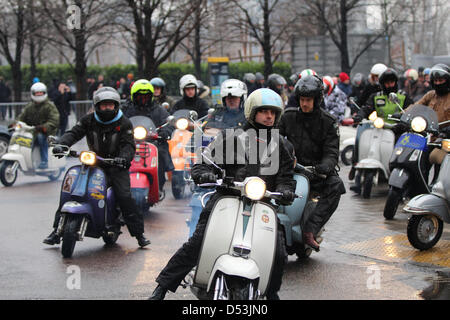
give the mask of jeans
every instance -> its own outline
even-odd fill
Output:
[[[42,133],[38,133],[35,138],[35,145],[39,146],[41,161],[41,163],[48,163],[48,146],[47,137],[46,135]]]

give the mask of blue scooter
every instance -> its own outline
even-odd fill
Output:
[[[77,241],[82,241],[84,237],[98,238],[102,237],[104,242],[109,245],[114,244],[121,233],[120,229],[124,224],[119,210],[116,206],[114,193],[112,188],[107,186],[107,178],[103,170],[95,164],[99,162],[105,163],[109,165],[114,165],[113,159],[105,159],[100,157],[93,152],[89,151],[84,151],[79,154],[66,146],[62,146],[68,149],[63,155],[74,157],[79,157],[81,164],[72,167],[68,169],[63,180],[61,191],[59,209],[61,216],[56,233],[62,238],[62,245],[61,250],[64,258],[71,258]]]

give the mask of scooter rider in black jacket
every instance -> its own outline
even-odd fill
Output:
[[[157,128],[166,123],[169,114],[168,111],[157,103],[153,101],[154,97],[153,96],[154,89],[152,85],[148,80],[140,79],[135,82],[132,87],[130,93],[130,97],[126,102],[122,109],[126,117],[130,118],[134,116],[144,116],[150,118]],[[154,142],[158,149],[158,170],[159,190],[162,192],[164,188],[165,180],[165,172],[174,170],[174,166],[169,151],[169,147],[167,141],[172,135],[175,128],[170,124],[158,130],[158,134],[161,138]]]
[[[68,131],[59,139],[58,143],[62,145],[71,146],[86,136],[87,143],[90,149],[103,158],[114,158],[115,166],[102,165],[109,182],[113,189],[118,203],[122,212],[123,217],[131,235],[137,239],[139,246],[143,247],[151,243],[145,238],[143,218],[139,213],[139,209],[131,195],[130,186],[130,181],[128,169],[135,153],[135,146],[131,121],[123,115],[119,108],[120,102],[120,96],[116,90],[110,87],[103,87],[94,92],[93,100],[95,112],[85,115],[72,129]],[[59,208],[56,213],[53,226],[54,230],[43,242],[50,245],[59,244],[60,238],[56,233],[60,217]],[[63,148],[59,146],[53,148],[53,154],[59,154],[64,152]]]
[[[305,225],[303,234],[305,243],[315,250],[319,252],[319,245],[315,239],[317,234],[329,219],[336,209],[339,203],[341,194],[345,193],[345,188],[335,169],[338,163],[339,145],[339,128],[336,119],[321,108],[323,101],[323,81],[316,75],[308,75],[297,82],[292,96],[279,125],[280,135],[285,136],[294,145],[295,153],[299,163],[305,166],[314,166],[316,172],[328,176],[323,180],[313,175],[309,175],[305,172],[310,181],[310,190],[320,194],[320,198],[315,209]]]
[[[199,93],[198,84],[196,77],[190,74],[187,74],[180,78],[179,85],[182,98],[173,105],[170,111],[171,114],[178,110],[185,109],[192,110],[197,112],[199,119],[207,115],[209,107],[207,102],[199,97]]]
[[[294,156],[285,148],[284,139],[280,137],[277,130],[272,130],[279,120],[284,108],[281,97],[270,89],[263,88],[254,91],[245,102],[245,115],[248,123],[241,128],[239,132],[234,129],[228,129],[216,138],[204,152],[214,159],[218,157],[215,164],[226,171],[226,178],[231,177],[236,181],[244,181],[245,177],[260,176],[266,183],[267,189],[283,193],[282,203],[289,204],[294,200],[294,194],[296,183],[293,178],[294,168]],[[201,213],[195,232],[183,246],[178,250],[158,276],[156,280],[158,284],[150,299],[155,300],[163,300],[168,289],[174,293],[181,282],[189,272],[197,263],[210,213],[217,199],[233,191],[219,189],[210,199]],[[287,257],[283,232],[280,228],[278,233],[274,265],[266,294],[268,299],[279,299],[277,293],[281,285],[283,270]],[[258,159],[253,163],[249,158],[248,140],[244,138],[251,133],[253,128],[253,138],[258,150],[270,146],[270,150],[280,150],[277,154],[273,156],[272,163],[277,162],[277,168],[269,168]],[[205,160],[201,163],[193,165],[192,176],[196,184],[216,182],[217,177],[221,178],[222,172]],[[245,152],[236,152],[237,142],[246,147]],[[254,154],[262,154],[263,149],[259,153],[255,150]],[[265,138],[262,132],[266,133]],[[231,143],[230,139],[235,139]]]

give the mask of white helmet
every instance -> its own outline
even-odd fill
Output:
[[[183,76],[182,76],[179,81],[180,93],[183,97],[184,95],[184,89],[190,87],[195,87],[196,89],[196,94],[198,94],[198,82],[195,76],[191,74],[187,74]]]
[[[380,76],[387,68],[387,66],[381,63],[376,63],[371,69],[370,73],[374,75]]]
[[[37,103],[41,103],[46,100],[48,96],[47,91],[47,86],[44,84],[40,82],[36,82],[36,83],[32,85],[30,91],[32,100]],[[38,92],[44,92],[44,95],[38,96],[37,96],[34,94]]]
[[[228,96],[240,97],[241,99],[240,103],[242,107],[244,105],[243,104],[247,97],[247,87],[245,83],[237,79],[228,79],[223,82],[221,86],[220,93],[222,100],[222,104],[226,107],[225,98]]]

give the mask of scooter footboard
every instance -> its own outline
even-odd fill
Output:
[[[241,257],[236,257],[226,254],[221,256],[217,259],[208,282],[207,291],[209,291],[211,287],[213,279],[214,279],[217,272],[221,272],[227,275],[233,276],[237,276],[248,279],[254,280],[260,277],[259,269],[255,261],[251,259],[245,259]]]
[[[433,194],[423,194],[417,196],[410,200],[407,204],[403,209],[404,212],[410,214],[415,215],[432,214],[437,216],[445,222],[450,224],[449,205],[446,200],[439,197]]]

